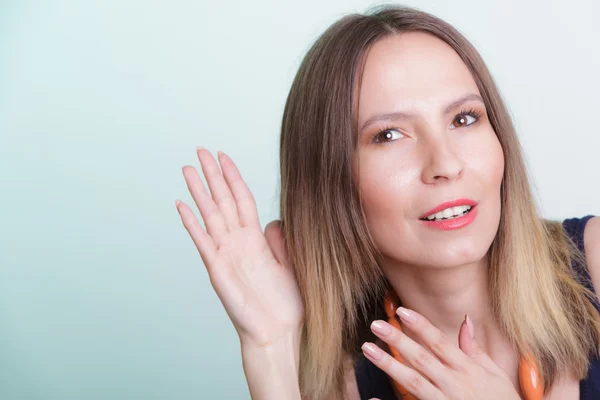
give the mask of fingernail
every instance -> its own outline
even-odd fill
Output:
[[[197,151],[204,149],[204,147],[202,146],[197,146],[196,150],[197,148]]]
[[[472,321],[468,315],[469,314],[465,314],[465,319],[471,338],[474,339],[474,327]]]
[[[392,332],[389,326],[382,321],[374,321],[371,325],[371,329],[376,333],[383,335],[386,335]]]
[[[397,313],[405,322],[412,323],[416,322],[416,315],[412,311],[407,309],[403,307],[399,307],[397,310]]]
[[[176,207],[178,207],[181,202],[180,200],[176,200]]]
[[[377,360],[381,358],[381,350],[375,345],[371,343],[365,342],[361,348],[365,353],[365,355],[375,360]]]

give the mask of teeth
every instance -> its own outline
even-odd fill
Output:
[[[471,209],[473,207],[465,205],[460,206],[451,207],[439,212],[426,217],[427,220],[438,220],[447,219],[458,216],[463,215],[466,211]]]

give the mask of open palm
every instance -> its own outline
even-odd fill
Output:
[[[191,209],[183,202],[177,201],[177,207],[184,225],[197,248],[209,274],[210,281],[234,325],[242,343],[260,346],[265,346],[290,333],[296,334],[300,331],[303,318],[303,306],[297,283],[288,262],[280,221],[273,221],[267,225],[263,234],[258,218],[255,200],[232,160],[221,151],[218,156],[221,168],[208,150],[198,148],[198,156],[211,193],[209,194],[194,167],[184,166],[182,170],[189,190],[201,214],[206,230],[202,228]]]

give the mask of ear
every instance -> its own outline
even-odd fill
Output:
[[[288,254],[287,249],[285,245],[284,235],[281,222],[280,220],[274,220],[266,225],[264,233],[267,242],[269,246],[275,257],[279,263],[285,266],[289,266]]]

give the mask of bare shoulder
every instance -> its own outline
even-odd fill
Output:
[[[360,396],[357,383],[355,373],[355,369],[351,357],[347,356],[345,363],[346,367],[345,378],[345,400],[360,400]]]
[[[600,290],[600,217],[593,217],[587,221],[584,232],[584,244],[586,260],[592,283],[598,293]]]

